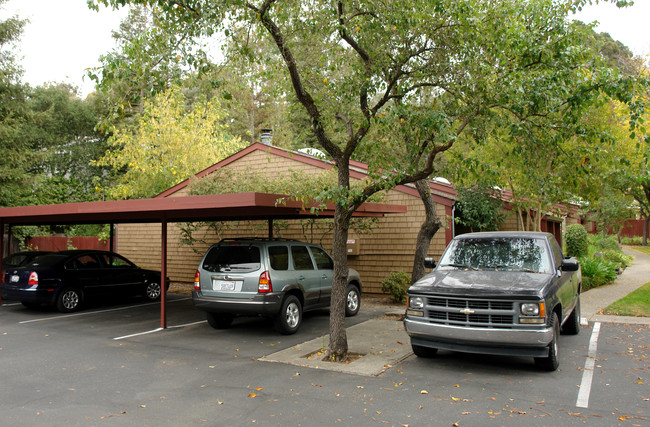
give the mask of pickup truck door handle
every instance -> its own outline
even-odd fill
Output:
[[[306,279],[305,278],[303,275],[300,275],[298,278],[298,280],[302,281]]]

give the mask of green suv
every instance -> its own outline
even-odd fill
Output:
[[[217,329],[229,328],[235,316],[264,316],[274,319],[275,328],[282,334],[294,334],[301,324],[303,311],[330,307],[333,272],[333,260],[322,247],[294,240],[246,238],[223,240],[209,248],[202,260],[196,273],[193,294],[193,302],[196,308],[206,312],[208,324]],[[348,275],[346,316],[357,315],[360,307],[361,281],[357,271],[350,269]]]

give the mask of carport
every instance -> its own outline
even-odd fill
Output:
[[[121,223],[161,223],[161,283],[165,283],[167,275],[167,224],[171,222],[256,220],[268,220],[268,236],[272,238],[273,220],[279,219],[321,218],[334,217],[334,203],[321,203],[297,201],[289,196],[274,194],[249,192],[243,193],[127,200],[0,208],[0,229],[5,236],[5,226],[34,225],[111,224],[111,238],[113,225]],[[355,213],[355,217],[379,217],[392,213],[406,213],[406,206],[400,205],[376,203],[363,203]],[[161,328],[167,328],[167,301],[166,290],[161,293]],[[0,254],[4,254],[4,237],[0,241]],[[0,271],[2,271],[2,256],[0,256]]]

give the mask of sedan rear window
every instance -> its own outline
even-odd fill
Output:
[[[203,263],[203,269],[213,272],[251,272],[257,270],[261,267],[260,256],[260,251],[258,247],[254,246],[216,246],[211,249],[206,256]]]

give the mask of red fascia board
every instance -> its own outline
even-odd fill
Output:
[[[323,217],[333,216],[335,205],[330,203],[324,206],[322,210],[312,213],[301,201],[291,200],[288,196],[262,193],[238,193],[230,194],[129,200],[75,203],[56,205],[29,206],[5,208],[0,208],[0,220],[6,224],[60,224],[83,223],[136,223],[159,222],[164,219],[168,222],[175,222],[205,220],[267,219],[277,218],[295,218],[308,216]],[[370,203],[360,207],[356,216],[382,216],[387,213],[406,213],[406,206]]]

